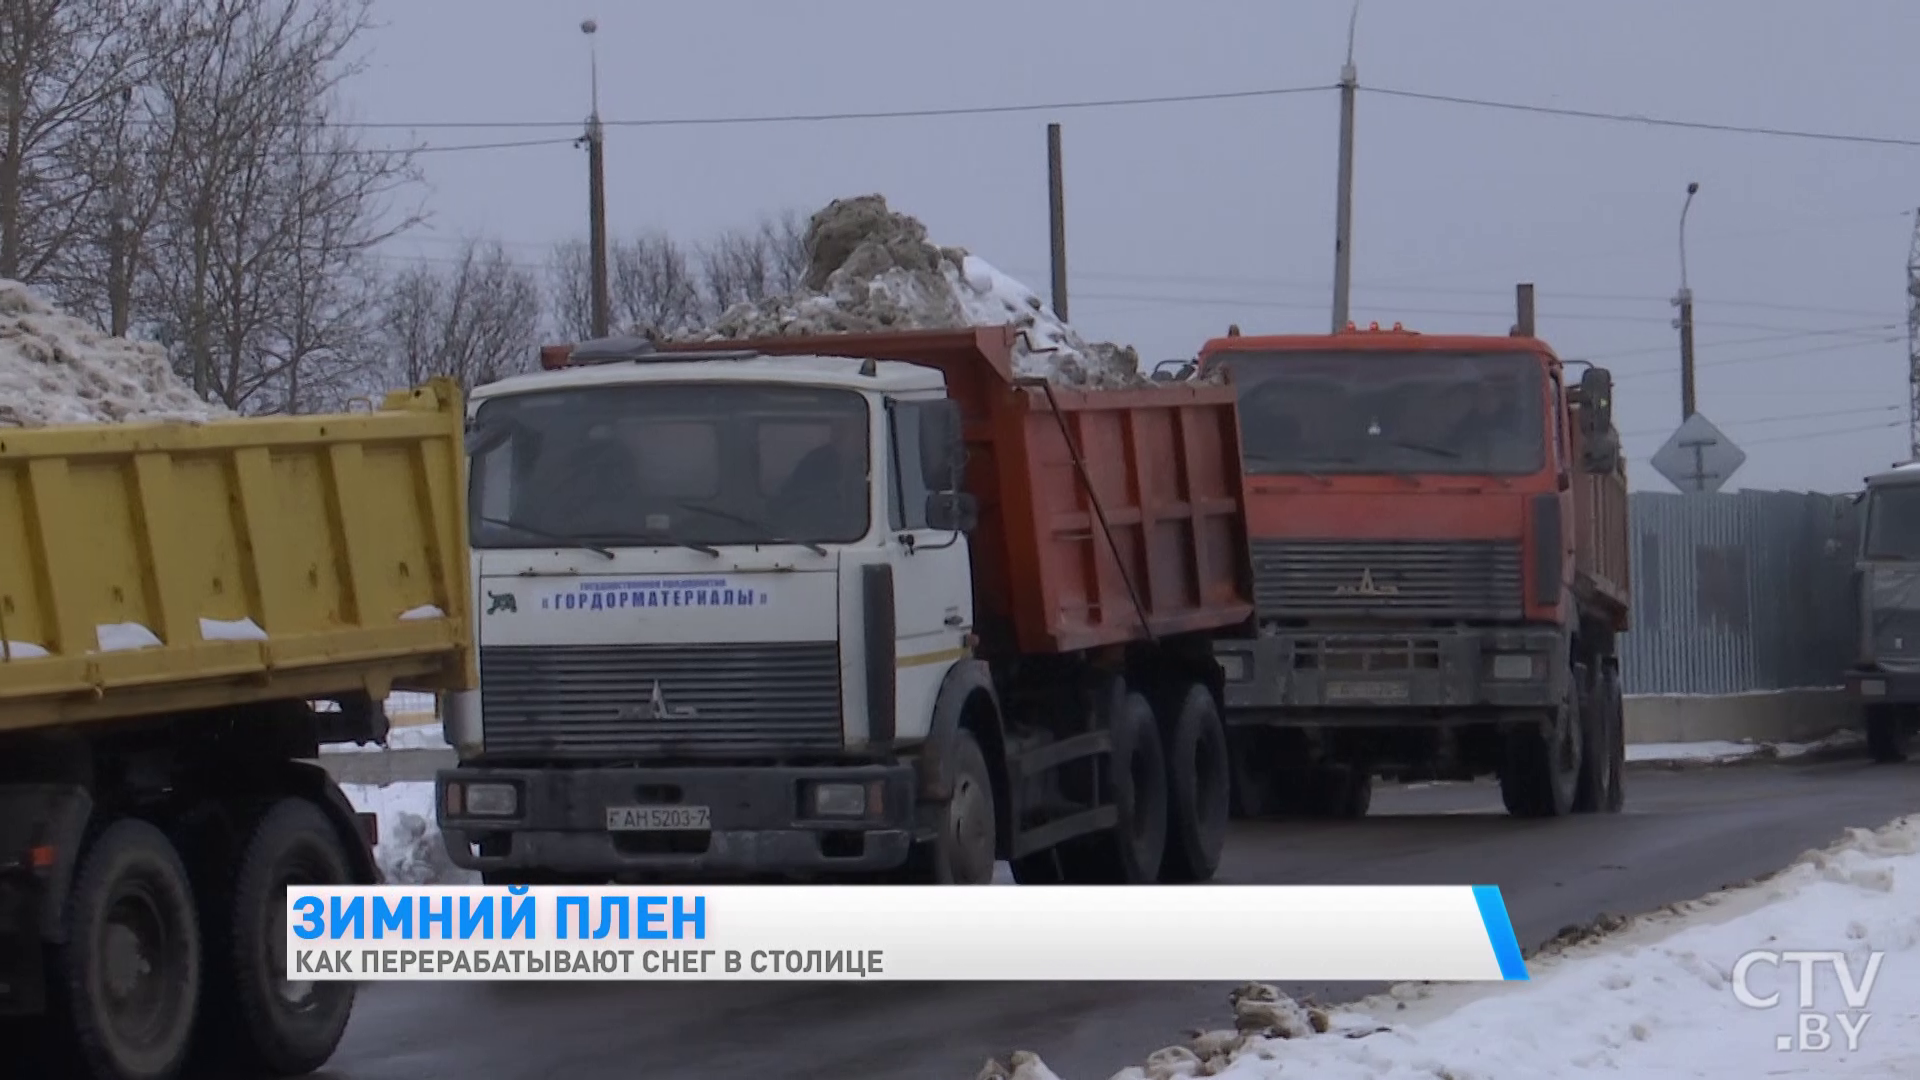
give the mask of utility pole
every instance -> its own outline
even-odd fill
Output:
[[[1672,303],[1679,309],[1679,316],[1673,324],[1679,329],[1681,357],[1681,404],[1683,421],[1692,417],[1696,413],[1693,303],[1686,270],[1686,223],[1691,204],[1699,189],[1698,182],[1690,182],[1687,187],[1686,197],[1680,217],[1679,234],[1680,288]]]
[[[592,44],[593,35],[597,32],[597,21],[588,19],[581,23],[581,31],[588,36],[590,44],[591,110],[582,139],[588,149],[589,163],[589,234],[591,275],[591,330],[595,339],[609,336],[610,307],[605,200],[604,153],[604,133],[598,107],[597,78],[597,51]]]
[[[1347,55],[1340,75],[1340,126],[1336,216],[1336,251],[1332,319],[1332,332],[1339,333],[1350,320],[1350,306],[1355,104],[1357,96],[1357,71],[1354,61],[1354,46],[1359,0],[1355,0],[1350,19]]]
[[[1910,404],[1910,455],[1912,460],[1920,460],[1920,211],[1916,211],[1907,270]]]
[[[1062,138],[1062,132],[1060,123],[1048,123],[1047,131],[1052,310],[1061,322],[1069,322]]]

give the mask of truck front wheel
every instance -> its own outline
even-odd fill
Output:
[[[991,774],[977,738],[964,728],[958,732],[952,747],[953,784],[950,797],[942,810],[938,830],[933,840],[914,852],[908,868],[908,880],[955,885],[990,885],[994,879],[996,835],[995,805]]]
[[[1871,759],[1877,763],[1894,764],[1905,761],[1908,755],[1908,744],[1910,740],[1908,710],[1912,707],[1874,705],[1867,708],[1865,720],[1868,752]]]
[[[1512,732],[1506,737],[1505,758],[1498,775],[1505,807],[1512,816],[1533,818],[1564,816],[1573,810],[1581,773],[1583,754],[1582,718],[1576,697],[1547,721]]]
[[[161,830],[143,820],[123,819],[107,827],[84,853],[69,896],[68,941],[55,958],[56,991],[84,1071],[101,1080],[164,1080],[178,1075],[188,1054],[199,1006],[202,979],[201,948],[195,903],[187,871],[173,844]]]
[[[248,1065],[278,1076],[302,1075],[318,1068],[331,1056],[345,1031],[354,1000],[353,983],[289,979],[286,944],[287,887],[341,885],[353,882],[347,855],[331,822],[318,807],[302,799],[285,799],[263,813],[243,849],[232,885],[230,931],[221,958],[230,976],[239,1022],[228,1031],[239,1057]]]

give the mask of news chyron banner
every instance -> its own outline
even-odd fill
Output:
[[[1493,886],[1397,887],[980,887],[800,886],[508,888],[449,886],[294,887],[288,888],[288,977],[316,981],[660,981],[1237,981],[1514,981],[1528,978],[1500,890]]]

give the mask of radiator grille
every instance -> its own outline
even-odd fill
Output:
[[[1440,620],[1513,620],[1525,614],[1521,545],[1512,541],[1383,541],[1349,542],[1266,540],[1253,543],[1257,606],[1263,616],[1278,618],[1377,615]]]
[[[840,666],[836,643],[793,644],[483,647],[480,656],[485,743],[489,755],[600,759],[647,755],[672,756],[759,755],[835,750],[842,746]]]

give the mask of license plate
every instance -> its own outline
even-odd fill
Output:
[[[705,831],[710,829],[710,808],[705,806],[673,805],[669,806],[647,806],[609,807],[606,812],[606,826],[609,831]]]
[[[1392,681],[1336,681],[1325,684],[1325,697],[1329,700],[1387,701],[1399,701],[1408,698],[1408,688],[1405,683]]]

